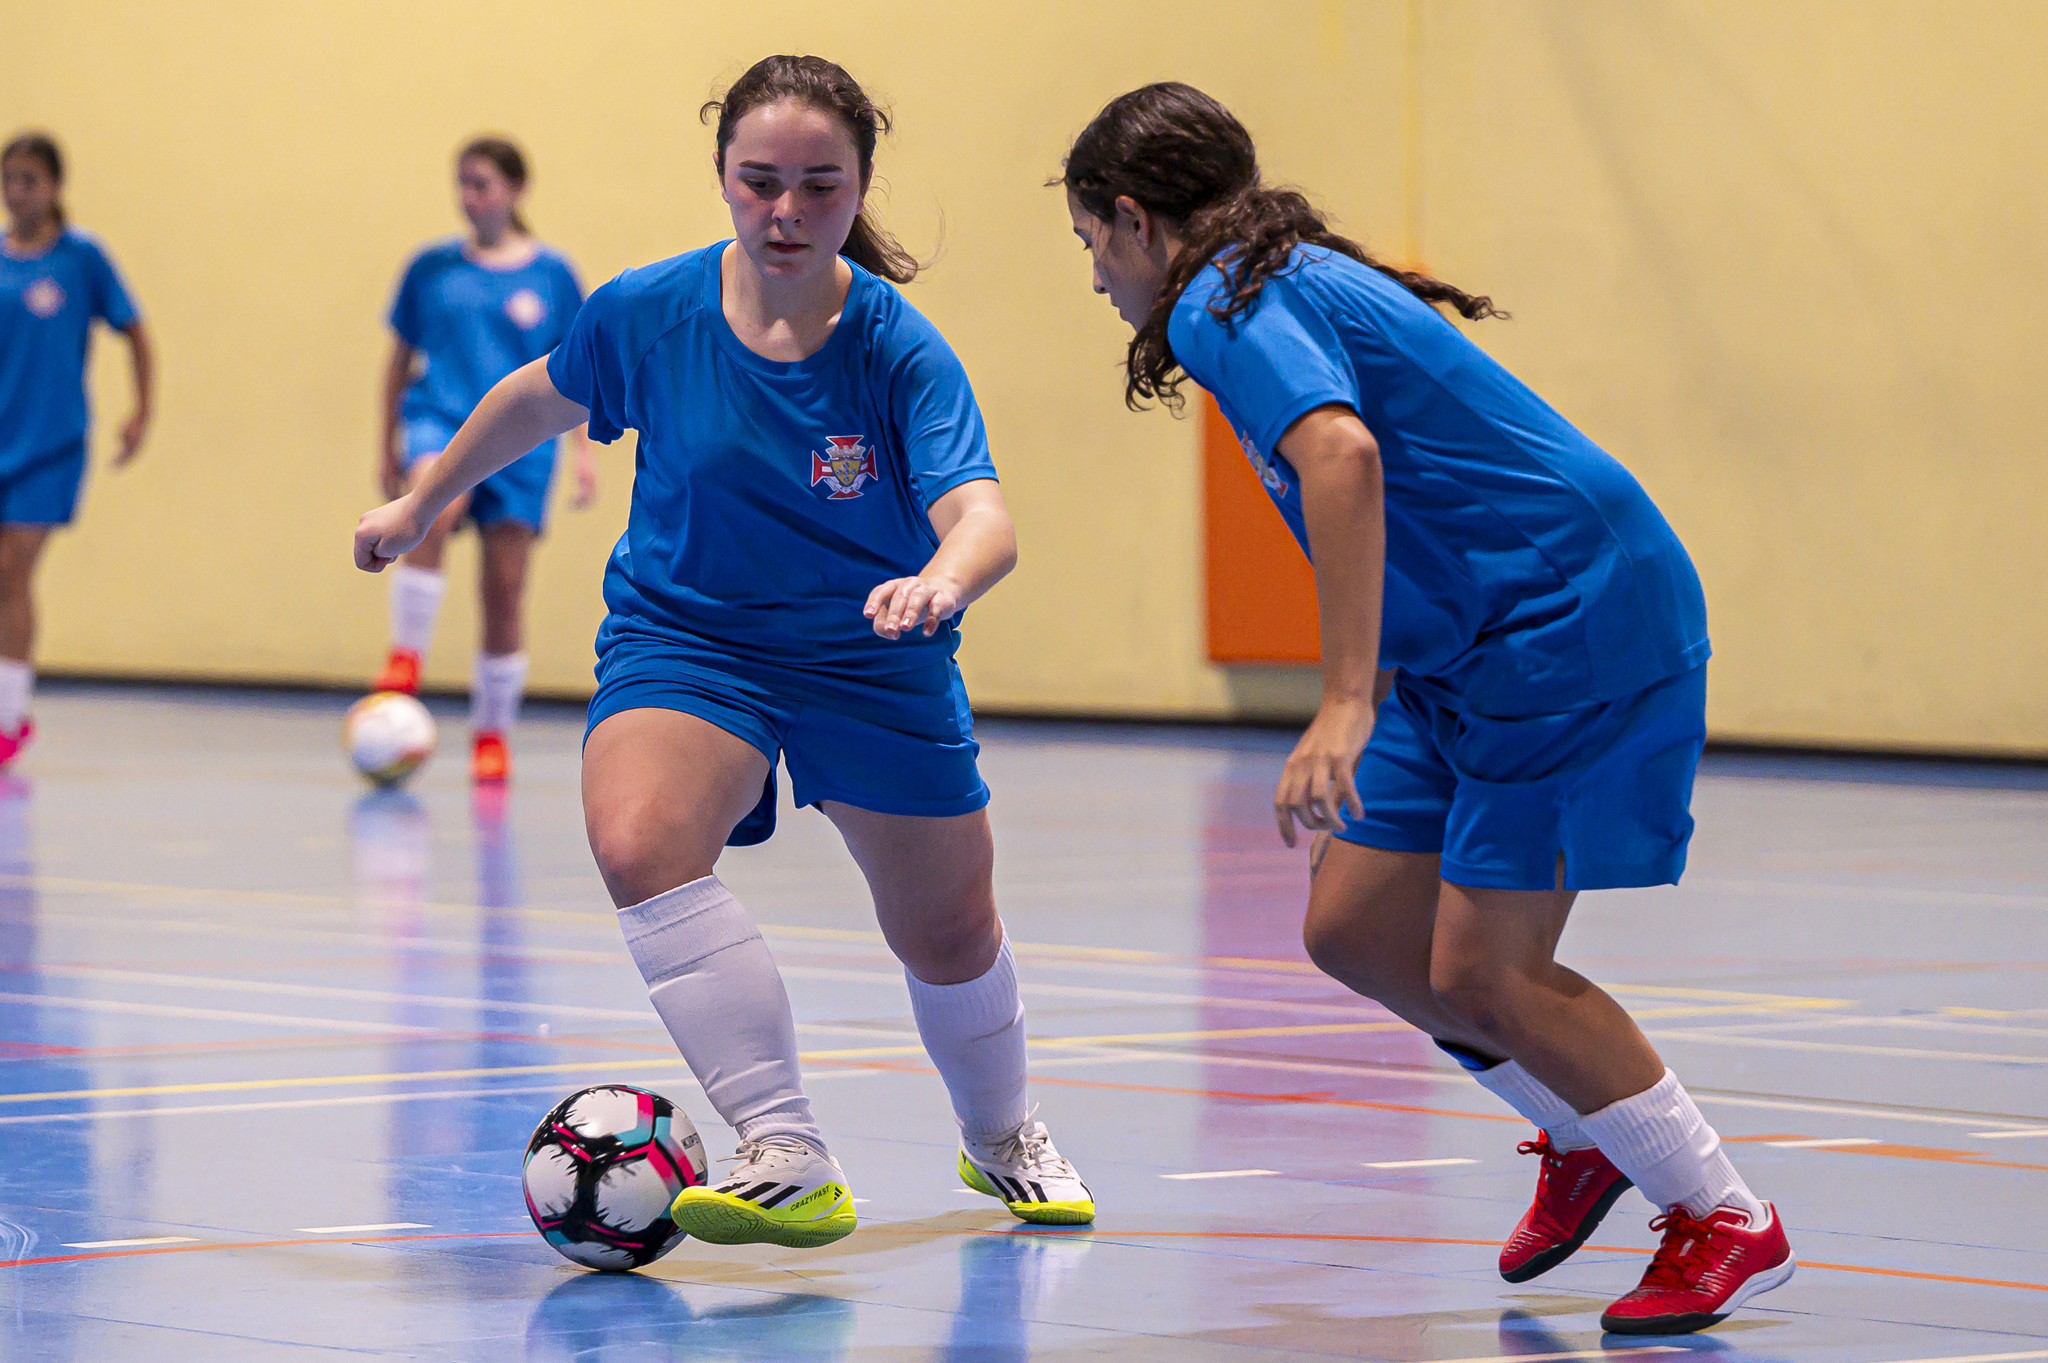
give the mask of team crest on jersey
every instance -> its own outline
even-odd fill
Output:
[[[828,451],[813,454],[811,486],[815,488],[822,483],[829,488],[828,500],[845,500],[859,497],[864,484],[879,477],[875,453],[862,445],[862,435],[828,437]]]
[[[523,330],[531,330],[539,325],[546,319],[548,311],[545,301],[531,288],[521,288],[509,296],[504,305],[504,310],[509,319]]]
[[[1260,481],[1273,495],[1284,497],[1290,487],[1271,462],[1258,448],[1255,442],[1240,436],[1240,442]]]
[[[27,286],[22,295],[23,304],[32,315],[41,318],[53,318],[62,308],[66,300],[65,292],[53,279],[46,277],[37,280]]]

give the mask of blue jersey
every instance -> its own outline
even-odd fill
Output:
[[[562,339],[582,302],[581,286],[567,259],[543,246],[529,263],[515,269],[493,269],[472,259],[459,238],[426,247],[408,265],[391,308],[390,324],[402,340],[422,353],[425,368],[405,393],[401,416],[407,421],[432,420],[456,430],[493,386],[515,370],[549,353]]]
[[[871,674],[929,666],[934,650],[953,651],[957,617],[928,639],[881,640],[862,610],[875,585],[921,571],[939,542],[927,509],[944,494],[969,481],[995,478],[984,426],[963,367],[939,333],[895,288],[857,266],[837,327],[816,354],[795,363],[765,359],[740,343],[721,311],[722,243],[623,274],[593,293],[548,365],[559,392],[588,408],[590,437],[608,443],[630,428],[640,431],[629,523],[609,562],[604,592],[610,609],[599,650],[623,633],[643,633],[792,666]]]
[[[1291,424],[1316,407],[1335,404],[1354,410],[1378,441],[1384,473],[1387,546],[1380,664],[1456,710],[1505,717],[1563,711],[1631,694],[1701,664],[1709,654],[1703,590],[1682,544],[1631,474],[1417,297],[1377,270],[1326,250],[1302,246],[1290,267],[1267,282],[1252,313],[1226,325],[1207,310],[1225,287],[1220,269],[1208,268],[1185,290],[1170,318],[1169,341],[1182,368],[1216,398],[1289,527],[1307,552],[1298,477],[1276,446]]]
[[[82,440],[89,430],[85,375],[92,321],[97,317],[118,330],[134,325],[139,315],[111,261],[94,238],[67,228],[48,249],[24,258],[0,244],[0,477],[18,471],[50,452]]]

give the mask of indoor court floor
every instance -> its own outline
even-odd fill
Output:
[[[877,939],[858,876],[822,817],[788,810],[771,844],[728,854],[720,872],[762,923],[791,984],[814,1104],[861,1200],[862,1229],[826,1250],[718,1249],[690,1242],[638,1275],[600,1276],[569,1266],[532,1231],[520,1195],[520,1155],[536,1121],[569,1090],[613,1079],[668,1093],[698,1122],[714,1157],[731,1148],[648,1006],[586,851],[576,791],[580,711],[537,706],[520,732],[510,798],[471,796],[460,707],[443,706],[443,752],[407,793],[367,795],[339,753],[340,696],[68,686],[39,698],[40,741],[0,791],[0,1348],[5,1360],[297,1358],[899,1360],[1577,1360],[1601,1353],[1598,1311],[1641,1273],[1651,1209],[1632,1192],[1574,1261],[1521,1288],[1498,1279],[1493,1256],[1534,1186],[1524,1127],[1414,1032],[1312,971],[1297,938],[1307,870],[1274,836],[1269,793],[1290,736],[1253,730],[987,723],[1000,898],[1026,982],[1040,1115],[1095,1189],[1102,1219],[1089,1231],[1027,1229],[955,1180],[951,1113],[915,1039],[900,971]],[[1692,868],[1683,888],[1586,896],[1565,939],[1565,958],[1620,996],[1692,1088],[1760,1194],[1778,1203],[1803,1265],[1795,1281],[1702,1336],[1612,1343],[1632,1360],[1670,1351],[1813,1363],[2048,1359],[2048,768],[1719,755],[1702,772]]]

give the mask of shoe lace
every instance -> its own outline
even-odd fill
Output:
[[[1043,1170],[1055,1175],[1074,1176],[1074,1170],[1067,1160],[1056,1152],[1043,1125],[1034,1120],[1035,1106],[1020,1126],[992,1148],[993,1155],[1000,1162]]]
[[[1533,1141],[1525,1141],[1518,1144],[1517,1153],[1523,1155],[1537,1154],[1542,1157],[1545,1170],[1563,1167],[1563,1154],[1557,1150],[1551,1142],[1547,1132],[1539,1130],[1537,1139]]]
[[[1641,1283],[1642,1288],[1690,1288],[1712,1258],[1716,1241],[1727,1238],[1721,1227],[1695,1217],[1684,1206],[1675,1206],[1651,1221],[1649,1229],[1654,1233],[1662,1232],[1663,1239]]]
[[[740,1141],[733,1156],[723,1157],[720,1162],[744,1166],[758,1162],[772,1165],[783,1163],[815,1153],[809,1143],[796,1136],[780,1133],[774,1133],[760,1138]]]

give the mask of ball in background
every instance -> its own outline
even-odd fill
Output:
[[[426,761],[436,745],[436,725],[426,708],[414,697],[396,692],[377,692],[354,703],[344,715],[343,743],[356,769],[375,785],[390,786],[402,782]]]
[[[706,1165],[701,1139],[686,1114],[658,1094],[624,1084],[586,1088],[565,1098],[539,1125],[528,1146],[522,1173],[527,1207],[535,1226],[557,1251],[574,1262],[602,1271],[622,1272],[654,1262],[685,1237],[669,1217],[669,1206],[683,1189],[705,1183]]]

